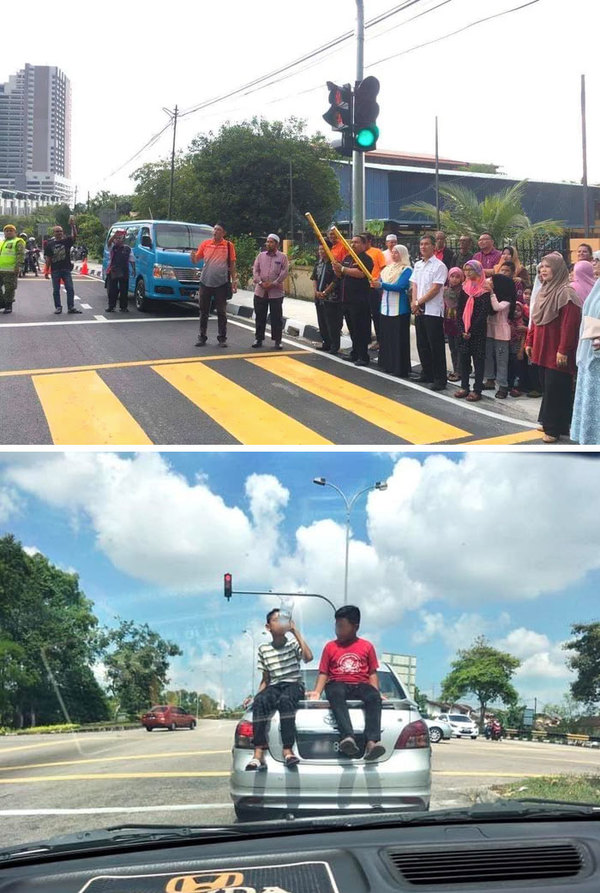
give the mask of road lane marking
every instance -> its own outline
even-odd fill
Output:
[[[59,736],[56,740],[49,742],[31,744],[7,747],[0,746],[0,759],[4,753],[19,751],[37,749],[61,746],[65,740],[63,736]],[[70,738],[70,740],[75,742],[77,739]],[[68,733],[69,735],[73,735],[75,733]]]
[[[203,363],[194,363],[186,365],[163,365],[152,368],[157,373],[241,443],[245,445],[333,445],[330,441],[255,395],[250,391],[231,381]]]
[[[93,309],[91,304],[85,303],[81,302],[81,307],[87,310],[89,310]]]
[[[437,443],[469,436],[469,432],[465,431],[417,410],[407,407],[398,400],[386,397],[291,358],[290,357],[253,357],[248,362],[342,408],[372,424],[389,432],[410,443],[421,444]]]
[[[120,813],[131,814],[138,813],[210,810],[221,808],[232,808],[232,801],[221,803],[183,804],[169,804],[153,806],[124,807],[60,808],[54,809],[43,808],[35,809],[18,809],[0,810],[0,817],[39,816],[85,815]]]
[[[480,445],[487,445],[491,446],[500,445],[506,445],[522,443],[530,441],[540,441],[543,434],[536,429],[518,432],[506,435],[476,440],[467,441],[469,446]]]
[[[148,445],[153,444],[138,423],[96,372],[78,372],[67,375],[60,374],[40,376],[33,376],[32,380],[45,415],[54,445]]]
[[[62,766],[111,762],[131,760],[155,760],[169,758],[192,756],[201,756],[231,754],[231,749],[224,750],[200,751],[190,751],[128,755],[112,757],[99,757],[69,760],[61,760],[29,764],[22,764],[10,766],[4,766],[0,767],[0,772],[5,772]]]
[[[250,355],[246,353],[240,354],[220,354],[177,358],[169,358],[148,360],[90,364],[86,365],[40,368],[21,370],[10,370],[0,371],[0,378],[6,378],[24,376],[39,375],[93,371],[101,371],[107,369],[113,369],[134,368],[166,364],[173,365],[181,363],[210,362],[222,360],[247,359]],[[281,352],[280,356],[291,356],[304,353],[300,350]]]
[[[27,784],[32,784],[48,782],[56,782],[90,780],[94,781],[131,779],[186,778],[221,778],[230,776],[230,771],[207,771],[143,772],[119,773],[76,774],[62,775],[51,775],[31,777],[19,777],[8,779],[0,779],[0,785]]]

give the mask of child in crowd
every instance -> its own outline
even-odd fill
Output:
[[[526,335],[528,328],[523,319],[523,306],[522,302],[516,302],[514,316],[509,322],[511,330],[508,375],[509,394],[513,397],[522,397],[522,392],[528,388],[527,361],[524,348]]]
[[[449,272],[448,284],[444,289],[444,332],[446,336],[452,360],[453,372],[448,375],[448,380],[455,382],[460,380],[460,356],[459,351],[460,331],[457,316],[459,299],[465,277],[463,271],[458,267],[452,267]]]

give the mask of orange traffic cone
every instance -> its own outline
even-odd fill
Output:
[[[82,264],[81,271],[80,271],[82,275],[87,275],[89,274],[89,270],[87,260],[85,258]]]

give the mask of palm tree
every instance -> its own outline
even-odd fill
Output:
[[[505,244],[508,240],[530,241],[539,236],[555,236],[563,234],[564,226],[560,221],[550,219],[532,223],[523,210],[522,201],[527,181],[524,180],[499,192],[488,195],[481,202],[473,191],[458,185],[445,185],[440,188],[440,194],[444,200],[444,207],[440,214],[440,227],[449,235],[469,234],[475,241],[482,232],[489,232],[497,245]],[[436,220],[436,207],[428,202],[416,202],[403,208],[403,210],[415,212]]]

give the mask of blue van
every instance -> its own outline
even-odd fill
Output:
[[[125,243],[131,247],[135,259],[136,269],[135,277],[130,270],[129,291],[134,294],[137,310],[150,311],[154,301],[189,301],[197,299],[202,262],[196,265],[192,264],[190,252],[197,249],[200,243],[213,237],[213,226],[184,222],[151,220],[129,220],[115,223],[109,230],[104,248],[102,270],[105,283],[109,261],[108,241],[116,230],[125,230]]]

